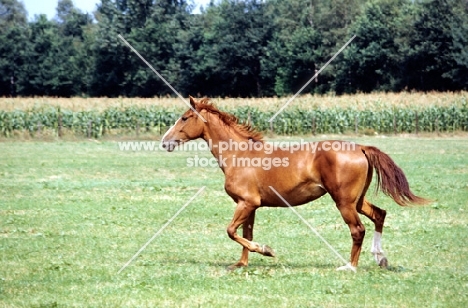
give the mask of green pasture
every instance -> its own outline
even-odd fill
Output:
[[[468,136],[443,137],[345,137],[360,143],[375,145],[391,155],[405,172],[415,193],[435,201],[430,205],[403,208],[381,194],[369,193],[370,199],[388,212],[382,243],[391,267],[387,270],[378,269],[369,251],[373,232],[372,223],[363,217],[367,233],[357,273],[337,272],[335,268],[344,264],[287,208],[258,210],[254,240],[271,246],[277,253],[276,259],[252,254],[249,268],[230,271],[225,269],[240,258],[241,247],[228,238],[225,230],[236,206],[224,192],[222,171],[214,168],[187,168],[188,157],[210,157],[208,152],[121,151],[117,141],[8,141],[0,143],[0,307],[419,307],[467,307],[468,300]],[[348,260],[351,243],[349,232],[330,198],[326,197],[296,209],[342,255]],[[118,275],[121,267],[203,186],[207,188],[126,268]]]

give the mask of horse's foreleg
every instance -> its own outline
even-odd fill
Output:
[[[375,230],[371,250],[375,260],[379,266],[384,268],[388,266],[388,261],[384,254],[384,251],[382,250],[381,241],[383,228],[386,215],[386,211],[379,208],[370,203],[368,200],[364,199],[361,207],[358,207],[358,211],[363,214],[371,220],[375,225]]]
[[[252,241],[253,239],[253,231],[255,216],[255,210],[250,213],[250,214],[247,219],[242,225],[243,231],[243,238],[249,240],[247,241]],[[248,264],[248,260],[249,252],[251,252],[247,249],[249,248],[243,247],[241,258],[239,262],[240,266],[247,266]]]
[[[254,224],[256,207],[248,205],[244,202],[239,202],[235,211],[233,219],[227,229],[227,232],[230,238],[243,246],[241,258],[239,262],[229,267],[232,269],[234,268],[248,265],[248,256],[249,252],[256,252],[266,256],[274,256],[273,250],[269,247],[265,245],[261,245],[252,241],[253,237],[253,228]],[[241,237],[236,233],[240,225],[243,225],[243,237]]]

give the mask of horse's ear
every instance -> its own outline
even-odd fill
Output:
[[[196,103],[194,98],[193,97],[189,95],[190,105],[191,103],[192,108],[194,108],[195,110],[196,106],[195,108],[195,103]]]

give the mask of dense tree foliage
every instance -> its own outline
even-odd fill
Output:
[[[20,0],[0,0],[0,96],[16,95],[29,96],[151,96],[173,95],[171,91],[119,38],[119,33],[183,95],[232,96],[268,96],[293,94],[314,75],[353,34],[358,35],[352,44],[303,91],[311,93],[340,93],[413,90],[468,90],[468,3],[463,0],[332,0],[227,0],[213,1],[199,14],[192,14],[193,2],[185,0],[101,0],[93,16],[82,12],[74,6],[72,0],[58,0],[55,18],[50,20],[44,15],[36,16],[28,21],[25,8]]]

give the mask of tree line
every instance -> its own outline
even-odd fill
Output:
[[[147,97],[172,95],[171,90],[118,38],[119,33],[183,95],[248,97],[292,95],[312,77],[349,38],[356,34],[354,41],[303,91],[309,93],[346,93],[380,91],[455,91],[468,89],[468,1],[464,0],[332,0],[227,0],[213,1],[198,14],[192,14],[193,4],[185,0],[101,0],[93,14],[84,13],[74,6],[72,0],[58,0],[55,17],[49,20],[45,15],[39,15],[28,21],[25,8],[20,0],[0,0],[0,96],[70,96]]]

